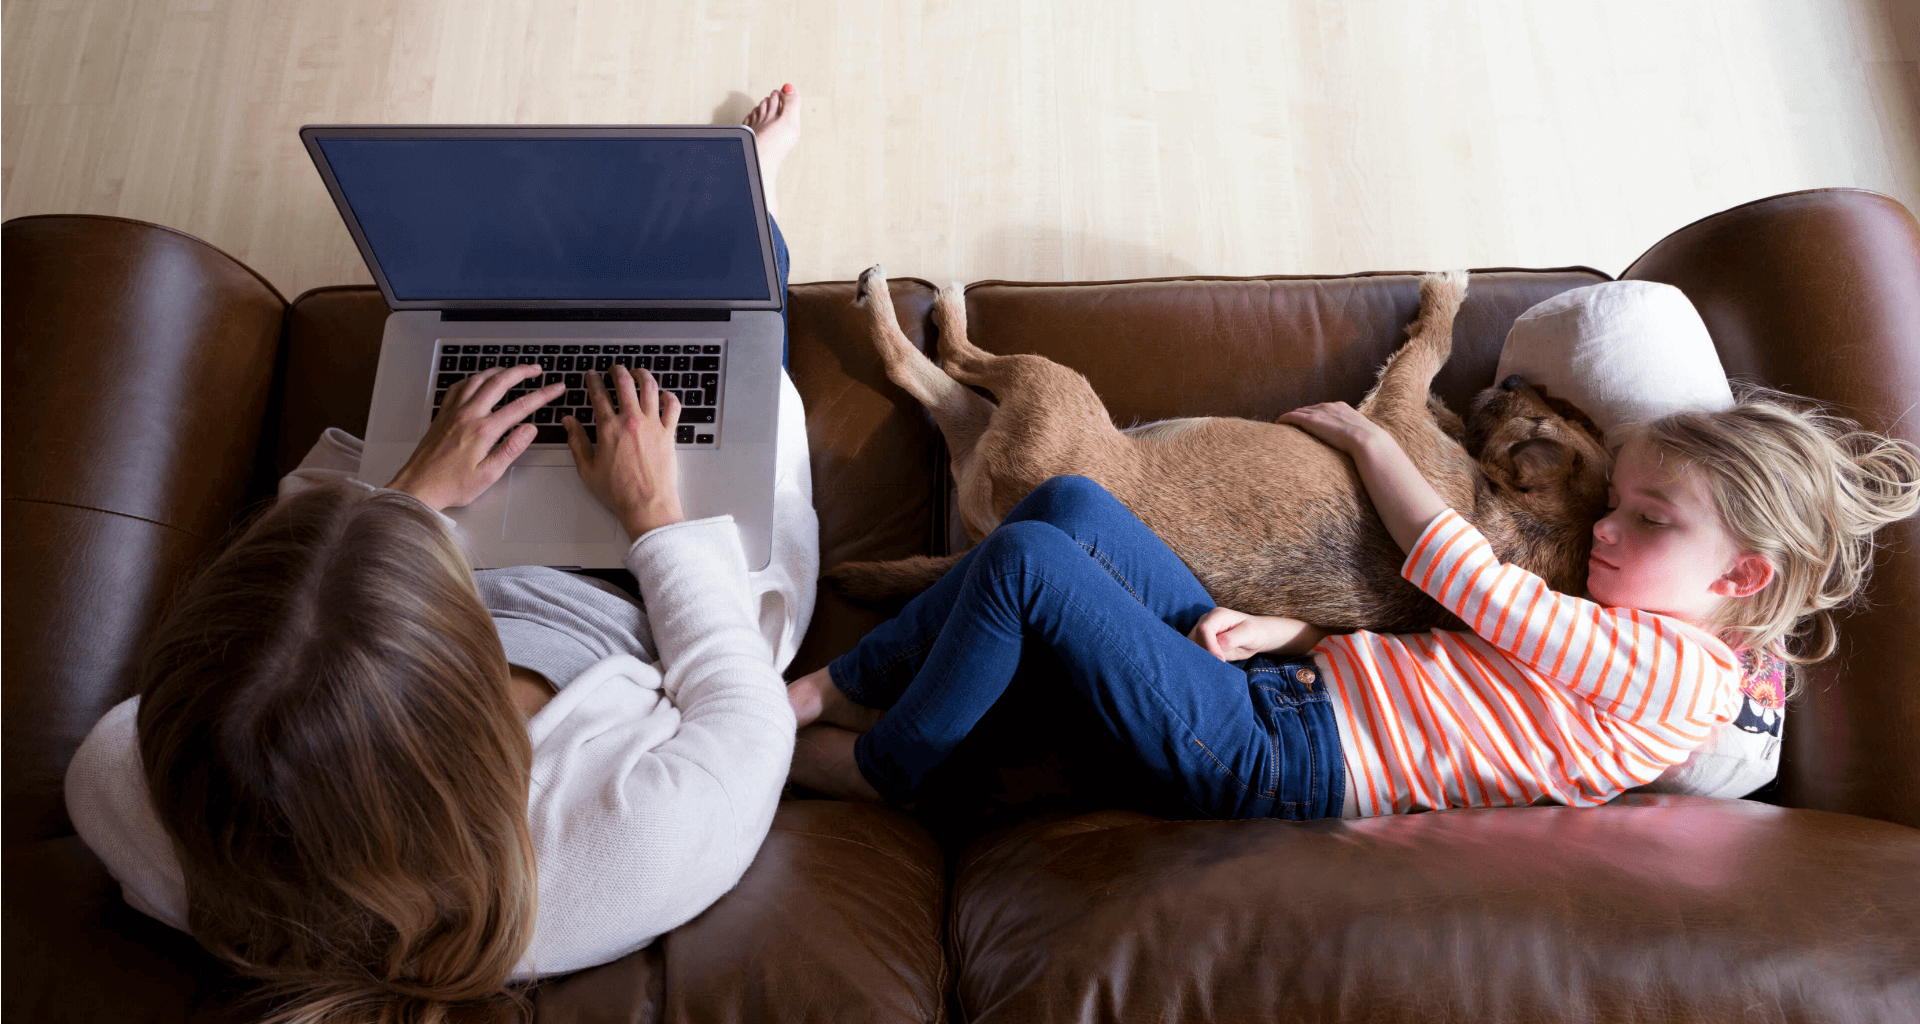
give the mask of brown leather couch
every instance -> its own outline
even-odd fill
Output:
[[[1888,529],[1867,608],[1848,617],[1840,656],[1816,671],[1789,719],[1781,781],[1754,801],[1629,796],[1603,808],[1460,811],[1351,822],[1176,821],[1149,814],[1148,788],[1047,693],[1003,701],[916,814],[816,799],[788,799],[743,883],[703,915],[640,953],[533,989],[540,1020],[557,1021],[1625,1021],[1906,1021],[1920,1016],[1920,522]],[[290,303],[246,267],[188,235],[116,217],[43,216],[4,225],[4,520],[5,1020],[242,1020],[245,988],[188,939],[131,911],[65,819],[61,772],[94,719],[130,690],[141,640],[173,590],[328,424],[363,430],[385,307],[373,287],[316,288]],[[1304,402],[1362,395],[1418,305],[1414,276],[1398,272],[1330,278],[1195,278],[1090,284],[978,283],[966,292],[973,340],[992,350],[1042,352],[1086,373],[1119,421],[1200,414],[1270,417]],[[1623,275],[1679,285],[1703,314],[1729,371],[1843,405],[1872,427],[1920,440],[1920,225],[1894,200],[1857,190],[1822,190],[1763,199],[1689,225],[1656,244]],[[942,551],[955,537],[940,438],[916,403],[884,381],[844,282],[795,285],[791,293],[791,372],[806,403],[824,562]],[[1505,330],[1533,302],[1606,275],[1568,269],[1476,271],[1439,392],[1457,408],[1490,378]],[[882,614],[824,594],[795,673],[843,651]],[[897,311],[916,343],[931,339],[929,286],[895,279]]]

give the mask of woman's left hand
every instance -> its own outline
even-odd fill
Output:
[[[533,442],[537,432],[531,424],[519,424],[535,410],[559,397],[565,390],[563,383],[550,384],[494,411],[493,407],[512,386],[540,375],[539,366],[525,365],[484,370],[451,385],[440,409],[409,459],[387,486],[410,494],[437,511],[470,504],[502,476],[508,466]]]

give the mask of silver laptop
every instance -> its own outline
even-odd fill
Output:
[[[614,517],[579,483],[561,417],[590,409],[584,376],[620,365],[648,370],[683,401],[676,437],[682,502],[689,519],[732,513],[751,569],[770,561],[775,436],[784,333],[781,293],[751,130],[741,126],[645,127],[305,126],[300,135],[389,306],[359,476],[381,486],[405,463],[454,380],[496,365],[538,364],[528,389],[559,381],[568,393],[532,417],[539,438],[492,488],[468,506],[448,510],[478,567],[530,564],[587,568],[618,567],[630,544]]]

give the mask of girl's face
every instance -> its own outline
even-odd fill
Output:
[[[1722,525],[1700,472],[1692,467],[1676,471],[1676,462],[1637,438],[1623,447],[1616,458],[1608,494],[1610,513],[1594,525],[1588,584],[1590,598],[1603,605],[1657,612],[1701,626],[1728,597],[1751,595],[1772,578],[1772,567],[1762,556],[1741,551]]]

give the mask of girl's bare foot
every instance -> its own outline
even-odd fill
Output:
[[[883,799],[863,777],[854,759],[854,745],[858,734],[831,725],[815,724],[798,730],[789,780],[838,799],[883,803]]]
[[[797,726],[804,727],[817,721],[839,726],[857,733],[868,731],[886,715],[884,710],[869,708],[850,701],[833,681],[827,667],[823,667],[787,685],[788,695],[796,717]]]
[[[743,124],[755,130],[755,145],[759,162],[766,205],[770,215],[778,217],[775,183],[777,172],[799,138],[801,100],[794,86],[790,83],[771,93],[743,118]]]

